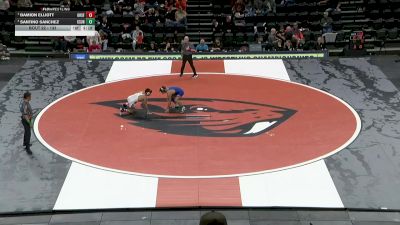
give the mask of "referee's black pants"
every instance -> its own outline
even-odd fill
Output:
[[[31,133],[31,129],[30,125],[27,121],[26,119],[22,118],[22,122],[24,129],[24,134],[23,145],[27,147],[25,148],[29,148],[30,144]]]
[[[190,65],[194,74],[197,74],[196,71],[195,67],[194,67],[192,55],[184,55],[183,54],[182,59],[181,73],[180,74],[182,75],[184,71],[186,63],[187,62],[189,62]]]

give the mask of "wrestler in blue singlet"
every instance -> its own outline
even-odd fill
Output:
[[[171,95],[175,97],[176,96],[178,96],[183,97],[183,96],[185,93],[182,88],[178,87],[168,87],[168,90],[174,90],[175,92],[175,94]]]

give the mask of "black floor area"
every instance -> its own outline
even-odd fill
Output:
[[[25,63],[26,61],[26,59],[22,58],[18,58],[14,59],[14,58],[11,60],[0,60],[0,90],[3,88],[14,75],[17,71],[18,72]]]
[[[395,55],[383,55],[385,56],[374,57],[370,59],[371,64],[378,66],[386,75],[389,80],[396,86],[399,91],[400,89],[400,57]]]

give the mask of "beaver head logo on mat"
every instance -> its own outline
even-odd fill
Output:
[[[148,103],[149,109],[152,113],[147,117],[145,117],[145,111],[139,109],[135,115],[129,116],[124,116],[123,119],[131,120],[133,125],[165,133],[190,136],[225,137],[246,137],[259,135],[269,131],[282,124],[297,112],[296,110],[265,104],[244,101],[220,99],[198,98],[184,98],[183,102],[186,108],[185,113],[164,113],[166,102],[165,98],[150,98]],[[95,104],[116,108],[116,111],[126,100],[114,101],[99,102]]]

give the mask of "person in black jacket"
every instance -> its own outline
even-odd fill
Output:
[[[31,99],[31,93],[29,92],[25,92],[23,96],[23,101],[21,101],[20,106],[21,118],[24,129],[24,133],[23,146],[25,146],[27,153],[31,155],[33,153],[30,149],[31,143],[30,145],[31,129],[33,125],[32,116],[33,116],[32,109],[29,103]]]

